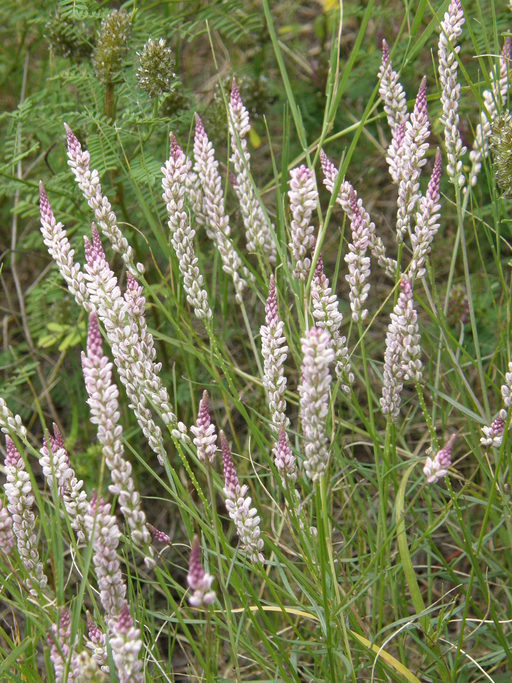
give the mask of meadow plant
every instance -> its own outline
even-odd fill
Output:
[[[426,31],[427,3],[407,22],[408,40],[359,54],[374,4],[364,8],[352,60],[343,63],[342,16],[326,6],[321,18],[331,41],[321,130],[312,129],[298,83],[289,77],[290,63],[318,75],[276,29],[268,0],[262,7],[287,101],[281,143],[276,145],[270,113],[268,145],[262,141],[262,119],[253,128],[235,77],[223,105],[227,147],[216,144],[221,132],[190,111],[190,138],[173,124],[168,160],[161,151],[168,121],[158,116],[158,100],[173,90],[179,71],[180,44],[144,35],[138,22],[145,9],[104,13],[88,72],[106,108],[84,145],[66,124],[68,169],[40,190],[40,233],[58,278],[78,305],[77,331],[88,327],[81,358],[75,348],[66,348],[50,370],[50,354],[37,355],[49,381],[38,386],[33,367],[22,367],[0,399],[0,428],[6,437],[3,492],[0,498],[0,567],[4,605],[0,635],[0,679],[72,681],[232,680],[321,681],[503,681],[512,669],[510,630],[510,426],[512,382],[508,327],[510,300],[508,205],[482,166],[496,162],[499,185],[506,185],[508,130],[498,133],[509,91],[510,38],[496,57],[501,20],[484,36],[467,3],[453,0],[437,8]],[[154,105],[150,128],[161,148],[149,148],[140,118],[116,118],[116,104],[124,99]],[[84,220],[78,202],[76,220],[66,208],[70,193],[57,190],[57,181],[73,176],[91,212],[92,226],[80,247]],[[354,69],[375,64],[365,96],[353,99]],[[121,142],[123,166],[100,165],[98,139],[109,150]],[[477,113],[475,101],[484,57],[472,61],[468,41],[489,55]],[[17,203],[13,211],[13,276],[17,296],[16,223],[29,209]],[[434,35],[438,80],[419,55]],[[453,315],[451,302],[463,286],[468,312]],[[58,390],[69,377],[77,405],[67,405]],[[21,400],[16,387],[25,382],[33,401]],[[135,79],[154,101],[131,92]],[[214,50],[220,24],[207,25]],[[22,296],[20,328],[30,328]],[[30,184],[19,168],[17,193]],[[20,164],[35,151],[19,149]],[[411,74],[413,56],[422,67]],[[248,65],[256,46],[247,46]]]

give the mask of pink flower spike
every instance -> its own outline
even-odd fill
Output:
[[[214,460],[217,447],[217,439],[215,427],[211,422],[209,407],[209,396],[207,391],[205,390],[199,405],[198,417],[195,426],[191,426],[191,431],[194,435],[193,443],[196,447],[199,460],[212,464]]]
[[[147,526],[154,540],[159,543],[168,545],[171,543],[171,539],[168,534],[158,529],[152,525],[148,523]]]
[[[457,436],[453,433],[441,450],[437,452],[433,458],[427,457],[423,471],[427,479],[427,483],[431,484],[436,483],[447,476],[452,462],[452,455],[454,444]]]
[[[233,462],[229,444],[223,431],[221,430],[219,434],[222,454],[224,472],[225,490],[232,492],[236,491],[240,486],[239,482]]]
[[[282,424],[280,429],[278,441],[274,449],[274,460],[276,467],[284,482],[288,480],[295,481],[297,477],[297,469],[296,460],[291,450],[286,430],[284,424]]]
[[[204,607],[213,603],[216,596],[215,591],[210,590],[214,577],[204,571],[201,560],[201,551],[199,538],[196,534],[192,542],[187,579],[187,583],[189,587],[194,593],[188,598],[190,604],[195,607]]]

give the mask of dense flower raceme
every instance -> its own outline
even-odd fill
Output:
[[[399,149],[398,178],[397,218],[396,223],[397,240],[401,242],[409,231],[411,219],[420,196],[419,180],[422,168],[426,162],[426,152],[428,148],[428,139],[430,132],[430,127],[427,112],[426,80],[425,76],[421,83],[413,111],[405,124],[404,137]]]
[[[143,663],[139,658],[139,654],[142,647],[142,642],[140,636],[140,630],[135,627],[127,604],[124,603],[118,615],[109,621],[109,641],[118,677],[119,683],[142,683],[145,679],[143,671]]]
[[[106,84],[110,83],[118,74],[121,68],[122,62],[128,50],[128,46],[131,30],[131,15],[123,10],[113,10],[109,15],[102,20],[97,36],[96,45],[93,56],[93,63],[95,72],[100,81]]]
[[[287,358],[288,348],[284,334],[284,322],[278,318],[277,297],[274,275],[271,275],[268,296],[265,309],[265,320],[266,324],[261,326],[260,331],[262,347],[262,355],[264,359],[264,374],[263,381],[267,394],[272,423],[273,431],[277,434],[282,424],[288,427],[289,421],[285,414],[286,404],[284,393],[287,381],[284,372],[283,366]]]
[[[191,163],[177,143],[176,139],[171,133],[170,157],[162,168],[163,178],[162,177],[163,197],[167,210],[169,219],[168,224],[171,234],[171,242],[177,257],[180,271],[183,279],[187,300],[192,307],[196,316],[200,319],[210,320],[213,316],[208,301],[208,295],[204,287],[203,277],[198,266],[198,261],[194,249],[194,238],[195,232],[190,223],[185,206],[185,199],[187,191],[187,178],[191,169]]]
[[[54,666],[55,678],[56,683],[77,682],[81,681],[81,668],[77,659],[76,653],[70,649],[71,631],[71,622],[69,613],[66,609],[62,609],[59,614],[58,623],[52,626],[48,636],[51,645],[50,650],[50,658]]]
[[[393,134],[392,139],[388,147],[386,159],[390,175],[394,184],[398,184],[400,180],[402,158],[401,147],[404,140],[407,119],[405,119],[395,130]]]
[[[89,328],[87,346],[87,353],[82,353],[82,364],[92,423],[97,425],[98,440],[102,447],[105,460],[113,482],[109,489],[112,494],[118,496],[120,507],[129,528],[132,540],[138,545],[146,547],[148,554],[146,558],[147,563],[152,564],[151,535],[146,526],[146,518],[141,506],[140,496],[135,489],[132,473],[132,465],[125,459],[118,401],[118,388],[112,381],[112,365],[103,353],[101,336],[96,315],[92,313],[89,320]]]
[[[224,486],[225,502],[228,513],[235,525],[240,542],[241,549],[246,553],[249,560],[253,562],[264,562],[264,557],[262,551],[264,543],[260,536],[260,518],[255,507],[251,507],[252,498],[247,495],[248,489],[247,485],[240,485],[233,462],[230,448],[224,433],[220,431],[220,442],[222,453],[225,485]]]
[[[400,126],[407,116],[407,111],[406,94],[403,87],[400,83],[398,73],[393,70],[389,49],[387,42],[383,39],[382,44],[382,61],[379,70],[379,94],[384,104],[384,110],[387,116],[388,124],[392,133]]]
[[[94,212],[96,222],[103,234],[110,240],[113,250],[119,253],[130,272],[135,276],[144,270],[143,265],[138,262],[135,266],[133,249],[119,229],[116,216],[107,197],[103,195],[97,169],[90,170],[90,155],[87,150],[83,150],[81,145],[69,126],[65,125],[67,135],[68,157],[68,163],[74,175],[78,185],[89,205]]]
[[[74,251],[71,247],[65,230],[62,223],[56,221],[46,193],[42,183],[40,183],[40,205],[41,227],[44,243],[57,266],[71,293],[78,304],[87,310],[91,310],[85,277],[78,263],[73,262]]]
[[[86,538],[85,523],[84,519],[88,509],[87,495],[83,488],[84,483],[76,477],[75,471],[71,466],[62,435],[55,423],[53,426],[54,436],[49,435],[40,451],[39,461],[50,491],[54,491],[54,479],[57,493],[65,508],[71,527],[77,531],[77,540],[83,542]]]
[[[27,473],[23,460],[14,443],[10,437],[6,437],[6,449],[5,468],[6,480],[4,488],[8,503],[7,507],[12,519],[12,528],[16,541],[19,555],[28,575],[28,587],[33,597],[38,597],[46,591],[47,581],[37,547],[35,516],[32,509],[34,504],[34,496],[29,474]]]
[[[312,215],[317,205],[318,193],[313,172],[304,165],[290,170],[290,189],[288,193],[292,218],[290,229],[291,241],[289,245],[294,263],[294,275],[305,282],[309,274],[311,263],[310,254],[314,245],[314,227],[311,222]]]
[[[402,389],[405,381],[421,382],[422,375],[421,350],[417,314],[414,308],[412,285],[410,280],[403,278],[400,284],[401,288],[397,303],[391,315],[391,321],[388,327],[384,360],[382,397],[380,401],[383,413],[397,420],[400,410]]]
[[[198,415],[196,425],[191,426],[190,430],[194,436],[193,442],[196,447],[198,459],[203,462],[213,463],[217,449],[217,438],[215,426],[211,421],[209,406],[209,396],[207,391],[205,390],[200,401]]]
[[[250,128],[248,111],[243,104],[235,79],[233,79],[232,89],[229,106],[229,127],[231,139],[231,160],[234,170],[235,182],[233,187],[239,201],[242,218],[246,233],[247,248],[249,252],[256,252],[260,251],[267,256],[272,265],[276,260],[276,247],[269,224],[259,200],[256,195],[250,171],[250,155],[247,148],[247,138]]]
[[[482,436],[480,440],[483,446],[491,446],[498,448],[501,446],[505,432],[510,426],[508,415],[512,405],[512,360],[508,366],[508,370],[505,375],[505,381],[501,387],[501,394],[505,408],[501,409],[489,427],[485,425],[482,429]]]
[[[208,138],[202,121],[196,113],[196,123],[194,143],[194,171],[197,181],[195,208],[199,204],[200,222],[204,222],[207,235],[216,245],[221,257],[224,271],[233,278],[237,301],[242,302],[242,294],[247,284],[247,280],[252,278],[230,240],[231,230],[228,217],[224,207],[224,195],[220,173],[212,144]]]
[[[344,258],[349,271],[345,277],[350,287],[349,299],[352,312],[353,322],[364,321],[369,311],[363,306],[368,296],[370,285],[369,281],[370,271],[370,259],[366,254],[370,238],[369,216],[362,209],[362,203],[358,198],[353,188],[350,194],[350,219],[352,239],[348,246],[348,252]]]
[[[436,453],[433,458],[427,457],[423,470],[429,484],[436,483],[447,476],[450,467],[452,463],[452,456],[454,444],[457,436],[454,433],[440,451]]]
[[[496,117],[506,101],[509,88],[509,74],[512,42],[510,37],[506,37],[500,57],[497,73],[494,68],[490,70],[488,78],[490,88],[483,91],[482,95],[484,106],[480,115],[480,121],[476,129],[474,142],[470,157],[472,164],[469,176],[468,185],[475,186],[484,160],[489,154],[489,141],[492,131],[491,123]]]
[[[117,550],[121,534],[114,516],[110,514],[111,505],[107,503],[94,492],[91,498],[88,512],[85,519],[87,530],[93,546],[93,563],[95,568],[101,602],[108,618],[118,616],[125,603],[126,587],[122,574],[119,560],[117,556]]]
[[[441,100],[443,112],[441,122],[444,128],[445,146],[448,160],[447,173],[452,182],[461,186],[465,183],[465,178],[462,172],[462,157],[466,150],[462,143],[459,128],[459,112],[460,84],[457,78],[458,65],[457,58],[460,48],[457,41],[461,33],[464,22],[464,16],[460,0],[451,0],[450,4],[441,23],[438,52],[439,66],[439,75],[441,87]]]
[[[343,317],[339,308],[338,298],[329,285],[329,279],[325,276],[322,257],[319,256],[311,286],[312,314],[316,326],[328,330],[331,336],[331,342],[336,356],[335,373],[337,378],[341,380],[341,388],[346,393],[350,393],[350,386],[354,380],[354,376],[351,370],[351,364],[345,336],[341,336],[340,330]]]
[[[331,337],[328,331],[314,326],[302,340],[303,359],[302,366],[302,381],[298,389],[300,398],[300,417],[304,446],[304,466],[307,476],[314,481],[318,480],[326,470],[329,456],[329,450],[328,437],[326,431],[326,422],[329,406],[329,392],[332,379],[329,368],[336,358],[331,342]]]
[[[397,265],[395,260],[386,256],[386,250],[383,242],[380,236],[376,232],[375,225],[359,199],[358,206],[361,213],[364,224],[367,226],[370,251],[377,261],[380,267],[384,269],[387,275],[394,279],[396,273]],[[338,175],[338,170],[322,149],[320,155],[322,169],[324,177],[324,184],[328,191],[333,193],[336,186]],[[351,184],[346,180],[341,183],[338,194],[335,201],[340,204],[350,220],[352,220],[352,212],[350,198],[355,191]]]
[[[0,552],[8,555],[16,543],[12,528],[13,524],[12,518],[7,508],[0,497]]]
[[[171,409],[166,390],[163,386],[152,358],[144,358],[141,354],[137,321],[134,315],[130,315],[127,301],[122,295],[115,276],[106,260],[97,230],[93,225],[92,241],[85,239],[86,273],[91,300],[104,327],[111,347],[115,363],[129,399],[131,407],[150,446],[162,462],[166,456],[161,430],[155,422],[147,403],[151,402],[158,408],[165,424],[176,425],[176,417]]]
[[[187,579],[187,583],[192,592],[188,599],[190,604],[195,607],[204,607],[214,603],[216,595],[215,591],[211,589],[214,577],[204,571],[201,560],[201,551],[199,538],[196,534],[192,542]]]
[[[284,483],[288,481],[295,481],[297,477],[297,465],[295,457],[291,450],[286,429],[284,424],[282,424],[279,433],[278,440],[273,450],[275,466],[282,478]]]
[[[109,673],[109,667],[107,663],[108,656],[106,644],[106,635],[98,626],[93,619],[91,614],[87,611],[87,619],[88,635],[84,637],[85,644],[98,667],[104,672]]]
[[[439,228],[440,204],[440,183],[442,171],[441,153],[438,147],[436,154],[433,171],[425,195],[420,199],[416,216],[416,224],[415,229],[411,236],[411,243],[413,252],[409,269],[409,275],[412,280],[423,277],[425,273],[425,261],[431,249],[431,244]]]

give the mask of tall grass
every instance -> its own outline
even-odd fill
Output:
[[[229,218],[230,235],[218,214],[224,238],[210,239],[204,176],[187,176],[175,138],[167,147],[168,126],[156,118],[150,135],[160,143],[141,173],[146,140],[139,138],[135,165],[127,154],[102,185],[145,274],[128,264],[130,275],[102,232],[102,246],[120,285],[118,300],[131,301],[118,314],[93,279],[98,245],[71,239],[89,297],[82,309],[65,293],[74,331],[90,358],[112,357],[120,404],[113,409],[123,437],[107,443],[90,419],[80,368],[80,349],[71,343],[55,366],[18,364],[16,382],[5,381],[0,424],[12,439],[0,512],[2,597],[0,680],[295,681],[508,681],[512,670],[511,613],[510,391],[510,267],[509,202],[495,184],[492,156],[484,155],[477,181],[472,187],[470,154],[461,157],[466,183],[448,181],[437,53],[440,25],[449,4],[411,3],[386,37],[394,66],[405,86],[410,120],[422,78],[426,74],[430,143],[419,186],[425,197],[437,146],[443,150],[439,229],[421,275],[412,281],[413,303],[407,297],[416,209],[402,242],[395,236],[397,190],[389,179],[385,156],[391,137],[379,92],[379,54],[366,34],[385,15],[373,1],[344,15],[336,7],[322,16],[330,50],[320,126],[307,128],[293,73],[298,66],[275,7],[263,0],[266,36],[286,99],[284,111],[250,138],[241,130],[229,89],[223,90],[226,142],[218,150],[221,194],[210,201]],[[470,148],[474,132],[493,115],[485,91],[498,88],[501,47],[512,17],[500,4],[464,3],[465,21],[455,57],[464,143]],[[319,194],[311,218],[315,237],[305,278],[297,274],[290,249],[293,199],[288,196],[290,171],[303,163],[312,174]],[[155,527],[151,548],[133,533],[119,489],[110,490],[111,447],[128,464],[146,521]],[[401,408],[383,415],[381,397],[391,339],[398,339],[398,355],[416,343],[422,372],[397,375]],[[73,223],[73,211],[93,219],[69,172],[46,185],[56,220]],[[348,252],[372,259],[366,315],[349,306],[362,290],[346,280]],[[427,483],[427,457],[432,466],[446,442],[453,446],[447,474]],[[327,286],[344,319],[338,329],[314,300]],[[77,520],[68,500],[77,479],[83,479],[88,511]],[[104,339],[102,351],[85,336],[91,306],[96,308]],[[263,239],[245,250],[244,219],[264,222]],[[375,87],[361,99],[352,99],[362,71],[373,71]],[[52,384],[72,384],[73,405],[52,401]],[[503,434],[488,446],[480,440],[499,412]],[[37,583],[36,559],[23,554],[30,534],[48,584]],[[24,509],[13,511],[13,477],[24,479]],[[349,370],[337,372],[332,340],[348,351]],[[229,248],[246,286],[234,285],[224,257]],[[193,130],[180,129],[177,143],[194,159]],[[222,431],[213,463],[202,447],[208,439]],[[377,237],[393,265],[384,269],[375,256]],[[497,113],[508,106],[506,86],[492,103]],[[26,522],[23,533],[14,525],[14,541],[10,531],[15,513]],[[165,197],[161,199],[161,167],[167,159]],[[212,428],[200,401],[207,389]],[[408,306],[407,329],[400,328],[401,305]],[[14,376],[18,352],[15,343],[9,351]],[[213,53],[217,57],[216,37],[206,23]],[[94,491],[112,505],[113,521]],[[10,414],[21,412],[28,431]],[[508,60],[505,56],[503,82],[508,86]],[[321,156],[322,148],[333,161],[334,171]],[[202,290],[213,316],[203,312]],[[133,203],[137,225],[125,208]],[[100,120],[92,140],[102,139]],[[97,535],[103,522],[112,531]],[[123,486],[118,470],[111,481]],[[16,217],[22,189],[15,197]]]

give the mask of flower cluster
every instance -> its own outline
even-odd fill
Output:
[[[284,373],[283,366],[287,358],[288,348],[284,334],[284,322],[278,318],[277,297],[274,276],[271,274],[268,295],[265,310],[265,319],[266,325],[262,325],[260,329],[262,348],[262,355],[264,359],[264,374],[263,381],[267,393],[270,412],[272,417],[272,427],[277,436],[281,424],[288,426],[289,421],[285,414],[286,404],[284,393],[287,381]]]
[[[208,237],[215,243],[221,256],[224,271],[233,278],[237,301],[242,302],[242,294],[251,276],[230,240],[231,229],[229,223],[229,218],[225,211],[222,183],[214,150],[212,144],[208,138],[201,119],[196,113],[196,123],[194,143],[194,170],[196,187],[191,189],[195,195],[194,208],[196,215],[205,226]]]
[[[464,16],[460,0],[451,0],[440,27],[441,31],[439,39],[438,55],[439,63],[439,73],[441,88],[441,100],[443,112],[441,119],[444,128],[445,146],[448,160],[447,173],[452,182],[462,187],[465,180],[462,170],[462,157],[466,150],[462,143],[459,128],[459,115],[458,111],[461,86],[457,78],[458,63],[457,56],[460,50],[457,40],[461,33],[464,22]]]
[[[401,403],[401,395],[404,381],[420,382],[422,375],[421,351],[417,315],[414,308],[412,286],[411,281],[404,277],[400,283],[401,289],[397,303],[391,315],[391,319],[386,336],[386,346],[384,362],[382,398],[380,400],[382,410],[385,415],[391,415],[394,420],[398,417]]]
[[[493,155],[494,166],[497,183],[505,196],[510,196],[512,193],[512,114],[507,110],[500,115],[493,121],[490,139],[490,145]]]
[[[8,510],[4,505],[3,501],[0,498],[0,552],[8,555],[16,544],[16,542],[12,528],[13,523],[12,518]]]
[[[129,315],[126,301],[123,297],[115,276],[106,260],[97,229],[93,226],[92,241],[85,239],[86,273],[90,297],[99,318],[103,324],[111,347],[115,363],[131,404],[132,409],[151,448],[163,462],[165,451],[161,430],[154,420],[150,410],[147,405],[148,400],[160,408],[163,420],[168,424],[176,423],[176,418],[170,406],[165,388],[161,384],[155,365],[151,358],[144,358],[141,354],[137,322],[133,315]]]
[[[6,449],[5,468],[6,480],[4,488],[8,503],[8,510],[12,519],[12,528],[17,544],[18,552],[28,575],[28,586],[31,594],[36,597],[45,592],[48,583],[43,568],[38,552],[35,519],[33,510],[34,496],[29,474],[27,473],[22,457],[10,437],[6,437]]]
[[[59,617],[58,624],[53,624],[51,630],[48,634],[48,638],[51,644],[50,653],[50,658],[54,666],[55,678],[56,683],[77,682],[84,679],[80,678],[82,673],[75,651],[71,651],[70,643],[71,639],[71,622],[69,613],[67,609],[61,609]]]
[[[353,189],[350,194],[350,218],[352,237],[352,241],[348,246],[349,251],[344,258],[348,266],[348,272],[345,277],[350,287],[349,299],[352,312],[352,318],[354,322],[362,321],[367,317],[368,311],[363,305],[367,298],[370,287],[368,280],[370,275],[370,259],[366,254],[370,238],[369,217],[362,212],[362,202],[358,199]]]
[[[491,87],[483,91],[482,96],[484,107],[480,115],[480,121],[476,129],[474,142],[470,157],[472,164],[469,174],[468,185],[472,186],[476,185],[483,161],[487,158],[489,151],[489,141],[492,131],[491,122],[496,119],[502,106],[506,101],[509,88],[509,69],[512,43],[511,38],[507,37],[504,42],[499,62],[498,73],[491,69],[488,76],[488,81]]]
[[[130,272],[135,276],[144,270],[143,265],[138,263],[134,266],[134,254],[132,248],[118,227],[117,218],[107,197],[103,195],[98,171],[90,168],[90,155],[87,150],[83,150],[79,141],[69,126],[65,124],[67,136],[68,164],[72,171],[78,185],[90,207],[94,212],[96,222],[102,232],[110,241],[115,252],[119,253]]]
[[[388,124],[392,134],[401,125],[408,116],[407,111],[406,94],[399,80],[398,73],[393,70],[389,49],[387,42],[383,39],[382,44],[382,61],[379,70],[379,94],[384,103],[384,110],[387,116]]]
[[[178,260],[179,268],[183,278],[185,290],[189,304],[193,307],[195,315],[200,319],[210,320],[213,315],[208,303],[208,296],[203,284],[203,278],[198,266],[198,260],[194,251],[194,240],[195,230],[191,227],[185,207],[185,197],[187,189],[187,177],[191,169],[191,162],[185,155],[177,143],[176,138],[171,134],[171,146],[169,159],[162,168],[163,177],[162,181],[163,193],[163,198],[167,208],[169,219],[168,223],[171,234],[171,241]]]
[[[62,436],[55,423],[53,426],[54,436],[49,436],[40,450],[40,456],[39,461],[50,491],[53,491],[54,482],[59,499],[63,501],[71,527],[77,531],[77,537],[79,541],[84,541],[86,537],[84,520],[88,507],[87,495],[83,489],[83,481],[77,478],[74,470],[71,466]]]
[[[440,150],[437,148],[433,171],[425,195],[420,198],[416,219],[415,229],[411,236],[411,243],[413,251],[409,269],[409,274],[412,280],[423,277],[425,273],[425,261],[431,249],[431,244],[439,228],[440,204],[440,183],[442,171]]]
[[[120,415],[118,407],[118,388],[112,381],[112,365],[103,353],[101,335],[96,315],[92,313],[89,319],[89,328],[87,346],[87,353],[82,353],[82,366],[91,414],[91,422],[97,425],[98,440],[101,444],[106,463],[111,473],[112,485],[108,488],[112,494],[118,496],[120,507],[130,530],[131,537],[136,544],[147,548],[148,555],[147,560],[151,565],[151,535],[147,528],[145,515],[141,508],[140,496],[136,490],[132,476],[132,465],[124,458],[124,448],[122,440],[122,428],[119,423]]]
[[[187,583],[192,592],[189,598],[189,603],[195,607],[202,607],[207,606],[213,603],[216,596],[215,591],[211,590],[214,577],[204,571],[201,560],[201,553],[199,537],[196,534],[192,542],[187,579]]]
[[[196,446],[198,459],[203,462],[213,463],[217,449],[217,438],[215,426],[211,421],[209,406],[209,396],[207,391],[205,390],[200,401],[198,415],[196,425],[191,426],[190,430],[194,435],[193,443]]]
[[[351,369],[350,359],[345,337],[340,334],[341,325],[343,317],[339,308],[338,298],[329,285],[329,279],[325,276],[322,257],[319,256],[311,286],[312,314],[316,327],[328,330],[331,336],[331,343],[336,356],[335,373],[337,378],[341,379],[341,387],[345,393],[350,393],[350,386],[355,379]]]
[[[405,124],[403,139],[399,149],[398,188],[396,229],[398,242],[401,242],[409,231],[410,223],[416,204],[420,197],[419,180],[422,168],[426,162],[425,154],[428,148],[428,139],[430,131],[429,121],[427,113],[426,78],[424,77],[421,83],[413,111]]]
[[[264,562],[262,551],[264,543],[260,536],[260,518],[255,507],[251,507],[252,498],[247,495],[248,489],[247,485],[240,485],[233,462],[230,447],[224,434],[221,430],[220,437],[224,471],[224,491],[226,508],[230,517],[235,524],[241,548],[247,555],[248,559],[253,562]]]
[[[57,266],[70,291],[78,305],[83,306],[86,310],[90,310],[89,298],[85,278],[79,264],[74,262],[74,251],[71,247],[65,230],[62,224],[56,220],[48,200],[46,192],[42,183],[40,183],[40,200],[41,232],[43,236],[44,243]]]
[[[394,279],[396,273],[397,265],[396,260],[387,256],[385,246],[381,238],[376,232],[375,225],[359,199],[358,205],[362,220],[368,231],[368,245],[371,252],[377,261],[380,267],[383,268],[388,276]],[[322,149],[320,155],[322,169],[324,177],[324,184],[328,191],[333,193],[337,183],[338,171]],[[352,219],[351,198],[353,193],[357,194],[349,182],[345,180],[341,183],[336,201],[343,209],[351,222]]]
[[[309,274],[311,263],[309,255],[314,245],[314,227],[311,222],[312,214],[316,207],[318,199],[318,193],[313,172],[304,165],[290,170],[290,189],[288,193],[292,218],[290,229],[291,241],[289,245],[294,261],[294,275],[305,282]]]
[[[110,636],[109,640],[116,668],[118,679],[120,683],[143,683],[145,677],[142,668],[143,663],[139,658],[139,653],[142,647],[142,642],[140,636],[140,630],[135,627],[127,604],[124,603],[118,615],[110,620],[109,627]]]
[[[454,444],[457,436],[454,433],[440,451],[436,453],[433,458],[427,457],[423,470],[429,484],[436,483],[447,476],[450,467],[452,463],[452,456]]]
[[[86,527],[93,546],[93,563],[95,568],[101,602],[108,617],[118,616],[125,603],[126,587],[121,571],[120,564],[117,554],[117,548],[119,544],[120,532],[115,517],[110,514],[111,505],[107,503],[94,492],[91,498],[88,512],[85,518]]]
[[[295,481],[297,477],[297,465],[295,457],[291,450],[287,434],[284,424],[282,424],[280,429],[277,443],[273,451],[275,465],[284,482],[289,481]]]
[[[329,368],[336,358],[332,348],[330,334],[325,330],[314,326],[302,340],[303,361],[302,366],[302,381],[298,389],[300,398],[300,417],[304,442],[304,465],[307,476],[316,481],[326,470],[329,456],[328,439],[325,425],[329,407],[329,392],[332,379]]]
[[[259,200],[256,195],[252,178],[250,172],[250,155],[248,151],[246,138],[250,130],[249,117],[248,111],[243,104],[235,79],[233,79],[229,108],[229,127],[231,138],[231,147],[232,151],[231,160],[234,170],[235,180],[234,189],[239,201],[242,218],[246,230],[247,248],[251,253],[260,251],[267,256],[272,265],[276,260],[276,248],[269,224]]]
[[[137,53],[139,57],[139,66],[137,72],[137,79],[139,87],[147,93],[150,97],[155,98],[167,93],[171,91],[176,81],[176,75],[174,71],[175,63],[172,49],[166,45],[166,41],[162,38],[155,40],[150,38],[145,44],[141,53]]]

